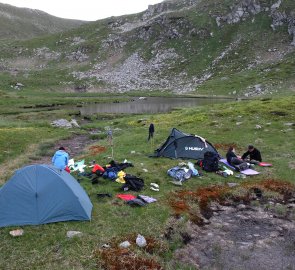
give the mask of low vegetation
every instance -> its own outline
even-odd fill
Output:
[[[16,96],[5,97],[2,106],[10,113],[2,114],[0,124],[0,146],[2,154],[0,162],[2,183],[9,179],[15,170],[25,165],[33,163],[45,155],[50,155],[54,150],[53,143],[62,138],[70,138],[74,134],[88,134],[92,130],[101,130],[103,135],[106,126],[111,126],[114,131],[113,158],[118,161],[127,160],[135,165],[125,171],[145,179],[145,188],[141,193],[157,198],[157,202],[141,208],[132,208],[115,197],[120,192],[120,184],[102,178],[97,185],[92,185],[88,178],[74,174],[89,195],[94,206],[91,222],[64,222],[39,226],[24,226],[24,236],[17,238],[10,237],[9,233],[14,227],[0,228],[0,233],[2,241],[0,263],[4,269],[18,269],[20,264],[25,269],[119,269],[115,262],[113,255],[118,253],[125,264],[153,265],[154,269],[193,269],[180,264],[176,266],[169,263],[174,250],[183,245],[183,238],[170,240],[166,237],[169,218],[175,214],[175,206],[170,199],[176,198],[174,193],[189,190],[199,193],[209,185],[217,185],[223,188],[225,183],[244,181],[233,177],[225,178],[213,173],[204,173],[202,177],[191,178],[181,187],[173,186],[166,172],[170,168],[178,164],[180,160],[147,157],[167,138],[171,128],[175,127],[187,133],[194,133],[206,138],[224,155],[229,145],[235,145],[240,153],[245,150],[246,144],[252,143],[261,150],[264,160],[273,163],[273,168],[257,168],[262,174],[249,179],[252,186],[259,185],[270,193],[282,191],[271,186],[265,186],[266,180],[271,179],[278,181],[294,183],[292,159],[294,159],[294,140],[289,139],[294,136],[294,110],[295,100],[294,96],[283,98],[273,98],[249,101],[244,101],[192,108],[175,110],[170,113],[157,115],[125,115],[113,117],[109,115],[95,115],[86,119],[78,115],[73,115],[72,104],[93,98],[83,94],[69,97],[64,95],[53,97],[47,96],[43,99],[49,104],[60,102],[67,105],[55,110],[38,110],[33,102],[39,104],[41,97],[32,98]],[[112,159],[112,149],[108,146],[105,136],[101,136],[89,146],[81,150],[81,154],[74,157],[76,160],[84,158],[88,165],[93,160],[104,166]],[[130,251],[117,250],[117,242],[128,240],[132,242],[139,232],[157,246],[152,252],[133,247]],[[58,117],[69,119],[73,117],[82,125],[82,129],[66,130],[51,127],[50,122]],[[154,122],[156,129],[154,142],[147,142],[147,131],[149,122]],[[82,236],[68,239],[65,233],[70,230],[82,231]],[[184,222],[190,218],[196,221],[198,216],[178,211]],[[149,189],[151,181],[160,185],[160,191],[156,192]],[[111,193],[113,198],[97,198],[96,193]],[[232,193],[242,194],[244,189],[240,189]],[[110,245],[111,249],[103,249],[104,244]],[[192,211],[197,210],[193,204],[189,204]],[[25,104],[32,106],[32,108],[24,109]],[[20,101],[20,106],[10,106]]]

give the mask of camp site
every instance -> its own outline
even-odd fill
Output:
[[[49,5],[63,12],[74,10],[77,4],[80,14],[83,7],[88,8],[87,20],[77,18],[69,19],[57,17],[35,7],[28,6],[28,1],[23,1],[24,7],[11,6],[8,0],[0,6],[0,269],[73,270],[238,270],[258,269],[262,270],[295,269],[295,142],[294,138],[295,114],[295,54],[294,1],[230,0],[226,1],[182,0],[147,1],[146,8],[138,13],[115,15],[90,21],[90,9],[99,12],[110,1],[60,2],[51,1]],[[126,0],[113,4],[113,10],[131,2]],[[70,8],[62,9],[61,5],[67,2]],[[50,1],[37,1],[41,5]]]
[[[293,115],[284,116],[284,120],[279,116],[267,113],[263,101],[258,100],[242,103],[218,104],[211,107],[188,108],[161,115],[129,115],[101,121],[98,116],[92,121],[77,118],[77,123],[86,127],[69,129],[54,127],[48,128],[37,147],[31,147],[38,141],[40,128],[35,124],[30,127],[14,128],[13,142],[10,151],[21,151],[12,158],[2,161],[1,178],[3,185],[0,191],[0,221],[3,251],[1,260],[16,269],[18,263],[39,268],[59,268],[58,264],[67,264],[85,269],[125,269],[131,269],[131,265],[143,265],[149,269],[182,269],[183,265],[197,265],[186,253],[186,247],[192,249],[199,258],[211,257],[215,264],[221,263],[213,260],[215,254],[203,255],[197,251],[202,248],[210,249],[212,244],[225,247],[240,256],[232,247],[244,246],[244,242],[256,244],[258,240],[276,241],[292,241],[292,233],[294,213],[294,187],[292,175],[292,160],[286,158],[295,141],[282,141],[283,129],[287,129],[284,123],[292,121]],[[271,167],[255,166],[256,175],[240,177],[241,173],[220,162],[225,156],[228,147],[233,145],[241,155],[247,148],[246,142],[254,142],[263,154],[263,161],[270,163]],[[60,145],[64,145],[71,158],[70,173],[52,167],[51,156]],[[205,171],[198,163],[207,151],[220,155],[219,165],[221,173]],[[293,100],[271,100],[272,110],[280,110],[283,102],[284,109],[290,113]],[[147,141],[148,124],[152,121],[156,127],[153,140]],[[102,168],[117,173],[105,176],[93,174],[94,168]],[[141,185],[124,189],[131,176],[141,180]],[[221,123],[225,121],[236,126],[242,117],[244,124],[241,128],[234,127],[234,131]],[[106,134],[111,126],[113,133],[113,145],[109,145]],[[145,247],[139,247],[136,243],[139,234],[147,241]],[[265,256],[265,250],[257,244],[254,250]],[[248,112],[255,110],[260,120],[253,119]],[[278,249],[267,248],[267,252],[277,253]],[[95,137],[91,134],[93,130],[100,131]],[[220,250],[220,255],[229,256],[227,252]],[[16,139],[24,136],[29,137],[25,141]],[[34,253],[48,255],[41,258]],[[290,255],[287,260],[292,261],[294,257]],[[11,252],[16,259],[11,261]],[[258,124],[264,128],[257,129]],[[232,246],[230,240],[237,244]],[[80,149],[74,148],[77,143]],[[210,264],[204,261],[203,265]]]

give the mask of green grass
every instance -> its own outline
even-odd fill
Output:
[[[140,233],[145,236],[151,236],[168,245],[170,250],[153,255],[166,269],[175,269],[169,263],[174,250],[182,245],[181,240],[177,237],[169,242],[161,237],[166,228],[168,219],[173,212],[168,203],[171,193],[178,189],[191,189],[210,184],[222,184],[226,181],[234,182],[239,180],[230,178],[226,179],[212,173],[204,173],[203,178],[193,178],[187,181],[182,188],[176,187],[169,183],[170,178],[166,174],[168,169],[178,164],[178,160],[148,157],[168,136],[171,128],[175,127],[185,132],[197,134],[208,139],[211,143],[216,144],[234,143],[238,145],[238,150],[242,153],[249,143],[253,143],[262,153],[264,160],[275,164],[270,168],[257,168],[262,173],[253,179],[257,181],[270,178],[294,182],[293,171],[288,166],[288,162],[293,155],[294,141],[289,139],[294,136],[294,130],[287,131],[285,123],[294,121],[294,114],[295,96],[290,96],[286,98],[277,98],[261,100],[229,103],[186,109],[179,109],[167,114],[143,116],[139,115],[123,116],[108,119],[103,117],[104,121],[94,121],[83,127],[83,132],[95,128],[103,130],[105,126],[110,126],[116,130],[114,134],[114,157],[118,162],[126,159],[134,164],[134,168],[127,168],[126,172],[136,175],[144,179],[146,186],[142,193],[157,198],[158,202],[142,208],[132,208],[115,198],[115,194],[120,192],[120,184],[101,179],[99,185],[91,185],[90,180],[86,178],[77,176],[81,184],[88,194],[94,206],[91,222],[66,222],[37,226],[27,226],[23,227],[25,234],[18,238],[13,238],[8,234],[14,227],[0,229],[1,241],[1,248],[0,265],[5,269],[19,269],[19,264],[24,269],[97,269],[96,263],[98,259],[92,256],[94,250],[104,244],[111,242],[113,238],[123,238],[128,235]],[[19,154],[37,158],[49,153],[54,141],[62,137],[71,136],[68,130],[54,129],[47,125],[42,126],[27,118],[21,126],[17,126],[18,121],[10,115],[11,122],[4,118],[1,123],[0,143],[1,151],[9,151],[1,158],[0,165],[8,161],[13,163]],[[86,153],[86,163],[94,159],[101,165],[108,164],[111,151],[104,137],[96,143],[107,147],[107,152],[92,156],[86,151],[81,157]],[[147,142],[147,127],[137,120],[143,118],[152,121],[156,128],[154,146]],[[84,234],[79,238],[67,239],[66,232],[70,230],[78,230]],[[156,193],[148,189],[151,182],[157,182],[160,186],[160,192]],[[96,194],[106,192],[113,194],[111,199],[97,199]],[[26,152],[32,144],[40,145],[33,151]],[[15,164],[15,169],[24,165],[28,159],[24,159],[22,164]],[[48,115],[42,115],[44,122],[52,116]],[[191,269],[181,265],[176,269]],[[254,127],[258,124],[263,128],[258,130]],[[224,156],[225,150],[220,148],[220,153]],[[244,122],[237,127],[236,122]],[[41,112],[35,112],[36,117]],[[142,252],[142,256],[149,256]],[[178,228],[181,232],[181,223]]]

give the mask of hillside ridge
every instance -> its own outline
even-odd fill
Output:
[[[294,78],[291,73],[294,69],[295,39],[295,3],[290,0],[281,1],[261,0],[230,0],[223,4],[218,1],[192,0],[175,1],[171,0],[154,5],[150,5],[146,11],[136,14],[109,18],[86,24],[75,29],[41,39],[35,39],[26,43],[18,43],[14,50],[7,48],[2,54],[1,65],[6,74],[21,75],[21,83],[36,88],[45,88],[39,76],[45,76],[52,88],[61,91],[96,92],[110,92],[121,93],[133,91],[162,91],[180,94],[209,95],[228,95],[236,97],[250,97],[294,92]],[[54,70],[61,71],[59,76],[54,76]],[[33,86],[31,78],[35,78]],[[25,65],[26,71],[21,67]]]
[[[0,39],[25,39],[32,38],[36,36],[56,33],[71,29],[79,26],[85,23],[84,21],[67,19],[59,18],[37,9],[24,8],[20,8],[7,4],[0,3]]]

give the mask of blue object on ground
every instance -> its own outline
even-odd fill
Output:
[[[84,190],[73,176],[67,172],[48,165],[31,165],[19,169],[11,178],[0,190],[0,227],[26,225],[35,225],[56,222],[74,220],[91,220],[92,203]]]

